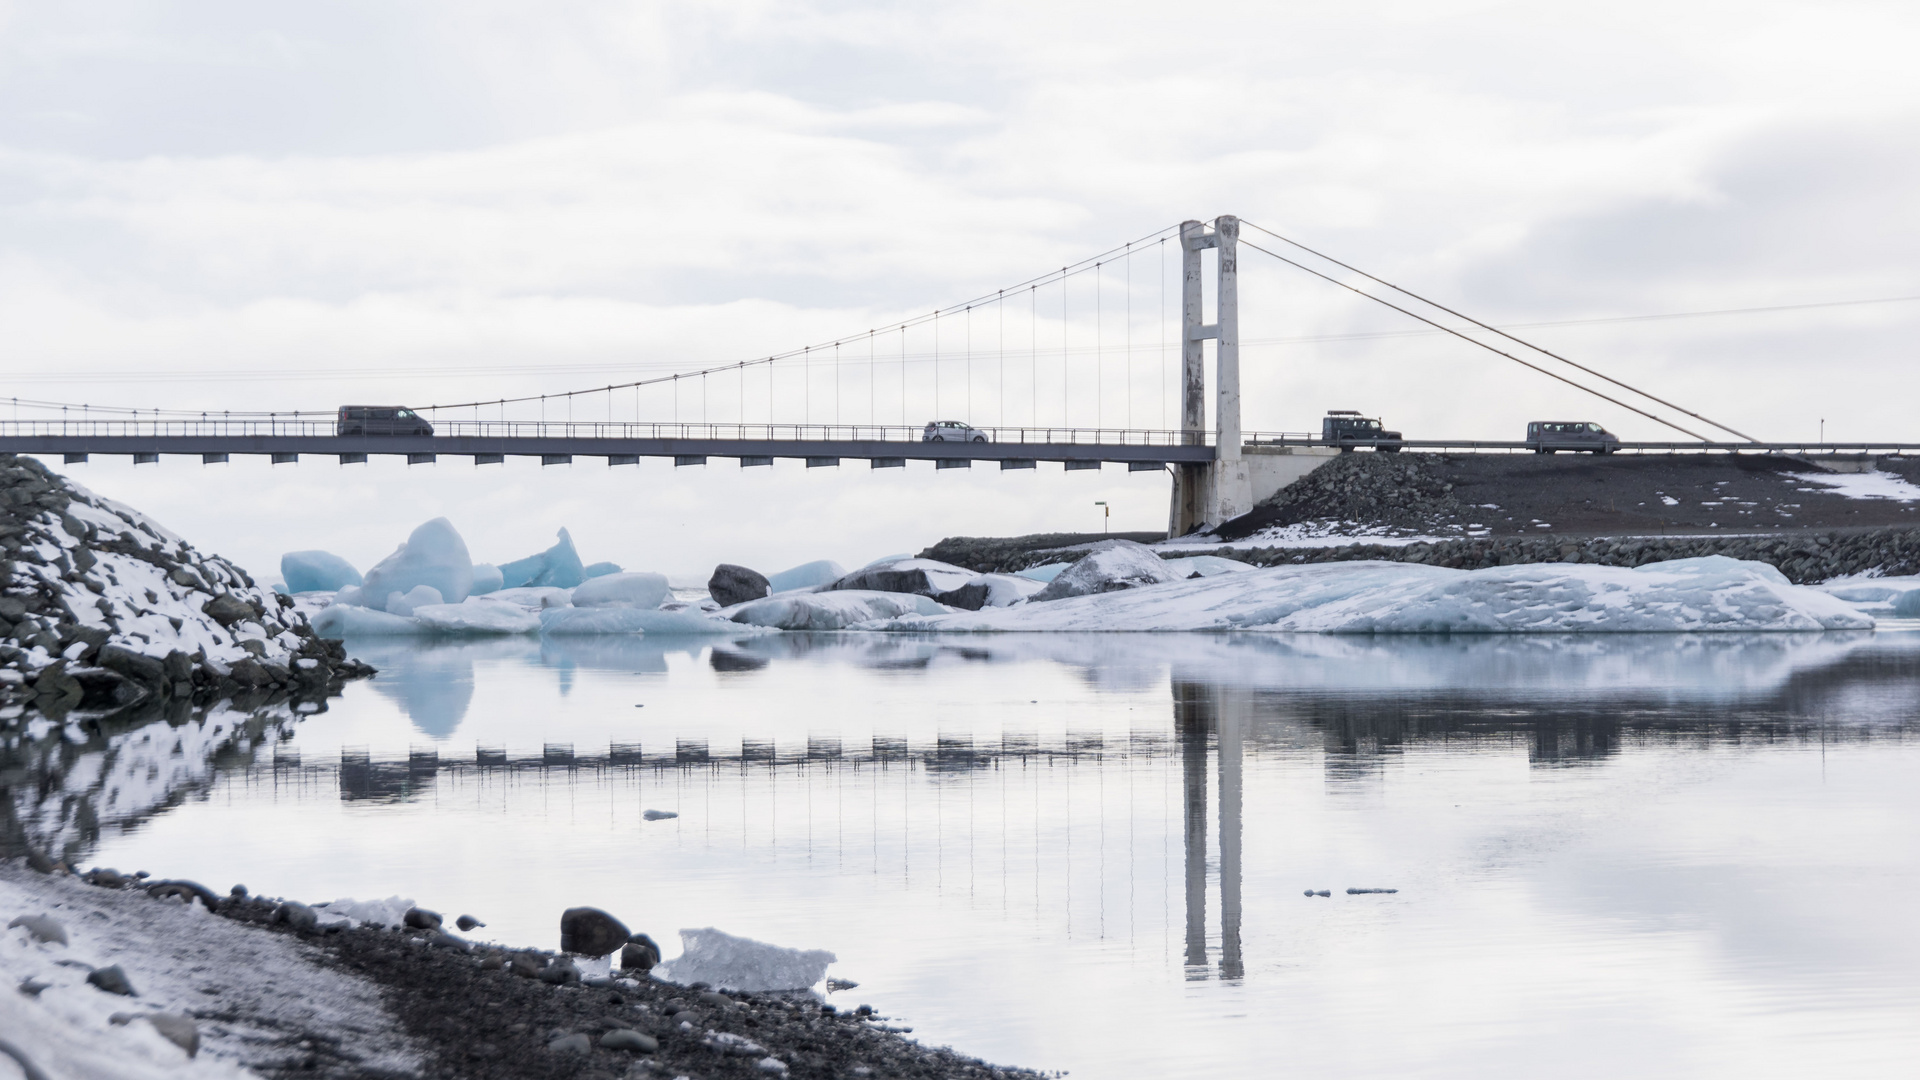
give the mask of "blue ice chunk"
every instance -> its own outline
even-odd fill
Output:
[[[499,568],[490,564],[476,564],[473,568],[473,584],[469,595],[474,596],[490,594],[504,587],[503,574]]]
[[[464,542],[451,523],[443,516],[420,525],[399,548],[368,571],[363,584],[364,603],[384,607],[386,598],[396,592],[404,594],[423,584],[436,590],[446,603],[460,603],[470,594],[472,582],[472,563]]]
[[[362,584],[363,578],[358,570],[344,558],[325,551],[310,550],[283,553],[280,566],[282,576],[290,593],[325,591],[336,591],[344,587]]]
[[[559,542],[544,552],[500,565],[503,589],[530,586],[546,586],[572,589],[586,579],[583,566],[567,529],[563,528],[558,531]]]
[[[624,572],[619,564],[608,561],[604,561],[585,566],[582,571],[584,578],[589,579]]]
[[[794,589],[823,586],[839,579],[846,573],[840,565],[830,560],[817,560],[768,576],[771,593],[776,593]]]

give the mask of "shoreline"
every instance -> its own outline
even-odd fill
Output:
[[[571,954],[468,940],[438,928],[436,918],[412,909],[406,928],[305,926],[305,905],[233,891],[223,897],[194,883],[30,866],[14,860],[0,864],[0,900],[6,901],[5,970],[13,983],[29,987],[0,1007],[15,1046],[51,1075],[145,1076],[414,1077],[460,1080],[783,1077],[830,1080],[1040,1077],[1037,1071],[990,1065],[947,1048],[922,1046],[870,1009],[827,1005],[811,991],[724,993],[617,969],[599,978],[592,962]],[[117,967],[136,996],[114,994],[92,982]],[[35,941],[45,915],[67,941]]]

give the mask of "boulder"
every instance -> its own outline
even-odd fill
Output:
[[[201,611],[224,627],[231,627],[236,623],[260,617],[251,604],[229,592],[223,592],[204,604]]]
[[[769,595],[773,591],[768,578],[749,568],[733,564],[719,564],[715,569],[708,583],[709,593],[716,603],[724,607],[759,599]]]
[[[161,660],[150,657],[118,645],[108,644],[101,646],[93,659],[98,665],[147,686],[156,686],[163,682],[174,681],[167,678],[166,666]]]
[[[188,903],[198,899],[208,911],[217,911],[220,903],[219,898],[209,889],[195,882],[187,880],[164,880],[150,883],[145,887],[148,894],[156,899],[173,898],[177,897]]]
[[[462,914],[456,921],[456,925],[461,931],[466,932],[470,931],[478,927],[483,927],[487,924],[470,915]]]
[[[92,970],[85,978],[88,983],[105,992],[126,996],[137,996],[135,991],[123,970],[118,964]]]
[[[1167,566],[1150,547],[1130,541],[1112,540],[1096,544],[1090,552],[1058,575],[1044,588],[1031,597],[1031,602],[1043,602],[1070,597],[1116,591],[1178,580],[1182,575]]]
[[[596,957],[608,955],[621,948],[630,938],[632,932],[617,919],[603,910],[591,907],[575,907],[563,912],[560,922],[560,947],[562,951]]]
[[[650,1054],[657,1052],[659,1045],[657,1040],[653,1037],[628,1028],[615,1028],[602,1035],[598,1043],[604,1048]]]
[[[431,930],[440,928],[442,924],[442,918],[438,913],[425,909],[416,908],[408,909],[403,918],[404,925],[411,928]]]
[[[646,934],[636,934],[631,936],[627,943],[622,947],[620,955],[620,966],[623,970],[646,972],[659,965],[661,958],[658,946]]]

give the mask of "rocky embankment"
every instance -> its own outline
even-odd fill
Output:
[[[100,1074],[141,1077],[198,1065],[246,1067],[269,1077],[411,1076],[452,1080],[610,1080],[648,1077],[951,1080],[1038,1077],[1030,1070],[995,1067],[944,1048],[921,1046],[867,1005],[839,1009],[807,991],[721,991],[698,979],[682,985],[655,976],[659,947],[599,908],[571,908],[559,915],[561,952],[491,945],[462,936],[485,925],[467,914],[451,920],[401,901],[324,905],[253,896],[241,885],[222,895],[189,881],[160,881],[98,868],[75,876],[58,867],[36,874],[16,865],[0,870],[0,896],[36,909],[9,913],[7,952],[27,972],[20,1000],[0,1003],[0,1016],[34,1026],[17,1051],[44,1066],[72,1066],[103,1057],[128,1068]],[[810,956],[732,938],[724,948],[737,969],[742,948],[774,955],[774,962],[746,965],[777,980],[780,954]],[[208,963],[182,965],[178,939]]]
[[[0,725],[10,724],[31,709],[58,720],[73,711],[115,712],[173,700],[205,705],[227,698],[254,704],[275,698],[314,697],[336,692],[343,681],[372,671],[347,657],[340,643],[318,639],[289,599],[256,584],[245,571],[216,556],[204,555],[138,511],[99,497],[53,473],[31,457],[0,456]]]
[[[1165,539],[1165,533],[1124,532],[1108,534],[1048,533],[999,538],[987,537],[949,537],[920,552],[915,558],[935,560],[982,573],[1013,573],[1044,562],[1069,561],[1085,553],[1093,545],[1105,540],[1127,540],[1143,544],[1153,544]]]
[[[1851,533],[1773,536],[1597,538],[1531,537],[1484,538],[1400,545],[1359,544],[1334,547],[1274,547],[1219,551],[1214,554],[1262,566],[1368,560],[1416,563],[1469,570],[1498,566],[1541,563],[1584,563],[1628,567],[1715,554],[1773,565],[1795,584],[1817,583],[1837,577],[1870,573],[1888,577],[1920,574],[1920,530],[1894,528]]]

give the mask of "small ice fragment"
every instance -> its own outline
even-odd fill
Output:
[[[1345,891],[1349,895],[1374,894],[1390,894],[1397,893],[1397,888],[1350,888]]]
[[[826,950],[803,950],[780,947],[728,934],[713,928],[682,929],[683,955],[663,965],[666,979],[683,985],[701,980],[717,988],[752,992],[808,989],[823,980],[827,966],[838,959]]]
[[[643,819],[649,821],[663,820],[676,818],[679,816],[677,812],[649,809],[643,812]]]
[[[440,591],[429,585],[416,585],[404,594],[397,591],[389,593],[385,600],[383,606],[387,613],[410,618],[418,608],[443,605],[447,603]]]
[[[323,591],[335,591],[362,583],[362,574],[345,559],[326,551],[310,550],[284,553],[279,567],[289,592],[296,593]]]
[[[668,596],[670,591],[667,579],[658,573],[622,572],[595,577],[575,588],[571,597],[574,607],[613,607],[657,609]]]

